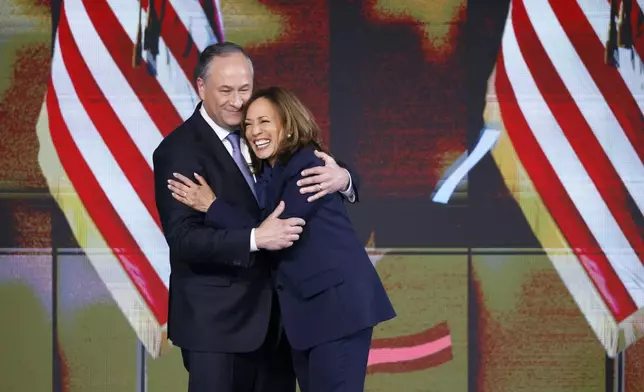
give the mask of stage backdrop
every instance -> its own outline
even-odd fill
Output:
[[[0,391],[185,391],[187,378],[178,351],[164,338],[167,318],[168,251],[154,205],[152,153],[161,140],[192,113],[198,102],[192,76],[200,49],[225,39],[245,46],[254,61],[257,88],[278,84],[293,89],[314,113],[323,130],[325,145],[362,176],[361,201],[349,207],[352,220],[397,309],[398,318],[377,327],[370,357],[366,391],[644,391],[644,265],[644,2],[640,0],[439,0],[435,1],[265,0],[0,0],[0,311],[3,316]]]

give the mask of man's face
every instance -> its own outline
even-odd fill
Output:
[[[228,130],[233,130],[239,127],[242,115],[241,110],[243,105],[251,96],[253,84],[253,78],[251,66],[242,53],[233,53],[225,56],[212,58],[205,80],[198,78],[197,83],[199,95],[203,102],[204,107],[209,116],[221,127]]]

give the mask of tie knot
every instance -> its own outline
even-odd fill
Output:
[[[227,137],[227,138],[230,142],[235,150],[239,149],[240,145],[240,132],[237,130],[230,132]]]

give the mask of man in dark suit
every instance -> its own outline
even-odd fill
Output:
[[[277,250],[290,247],[299,238],[304,222],[301,218],[279,219],[279,209],[256,228],[217,228],[205,224],[204,215],[174,200],[168,189],[167,180],[177,173],[187,175],[200,174],[216,189],[218,198],[256,217],[261,213],[254,194],[254,178],[249,169],[248,146],[241,140],[238,132],[243,104],[250,98],[253,86],[253,72],[251,60],[242,48],[232,43],[220,43],[207,47],[200,56],[197,72],[197,88],[202,100],[191,117],[164,139],[153,155],[157,206],[166,239],[169,245],[171,266],[168,335],[174,344],[181,347],[185,366],[189,374],[189,392],[295,391],[295,382],[288,347],[280,337],[280,318],[277,306],[273,306],[274,295],[270,280],[270,265],[259,256],[258,249]],[[325,156],[326,166],[312,169],[303,193],[314,193],[314,199],[339,191],[352,202],[357,198],[348,171],[338,166],[332,158]]]

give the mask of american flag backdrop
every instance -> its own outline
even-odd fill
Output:
[[[499,123],[506,132],[494,154],[507,183],[558,272],[609,355],[614,355],[644,335],[644,70],[643,0],[512,0],[494,77],[489,108],[497,105]],[[167,313],[169,266],[167,245],[161,231],[155,205],[151,156],[160,140],[192,113],[198,100],[192,80],[199,50],[225,37],[219,4],[214,0],[106,0],[64,0],[55,37],[50,82],[37,127],[40,146],[39,161],[51,191],[65,215],[76,238],[146,348],[154,357],[162,351]],[[420,333],[424,338],[389,358],[398,343],[376,340],[370,363],[374,372],[383,364],[430,358],[437,363],[451,358],[445,355],[451,344],[448,329],[432,327],[432,333]],[[410,355],[408,348],[425,348]]]
[[[644,20],[641,0],[513,0],[506,23],[495,74],[489,87],[497,96],[488,99],[489,106],[498,108],[497,118],[507,133],[495,156],[508,185],[558,272],[609,355],[614,356],[644,335],[644,84]]]
[[[52,194],[65,215],[77,240],[139,338],[153,357],[160,355],[168,345],[165,333],[167,318],[169,270],[169,250],[161,229],[154,198],[152,153],[165,136],[192,114],[199,100],[193,82],[199,52],[209,45],[224,39],[223,25],[219,2],[214,0],[106,0],[64,0],[62,5],[55,38],[49,85],[37,126],[40,145],[39,162]],[[395,339],[376,339],[369,360],[369,373],[406,371],[439,365],[452,359],[452,343],[448,325],[441,323]],[[367,248],[374,264],[385,254],[383,250]]]
[[[162,232],[154,199],[152,154],[161,139],[192,114],[198,98],[192,82],[199,51],[223,37],[222,19],[216,1],[153,0],[140,2],[129,0],[65,0],[62,4],[54,45],[51,74],[45,102],[38,125],[41,166],[54,196],[63,210],[78,241],[149,352],[156,356],[162,347],[167,316],[169,269],[168,248]]]

